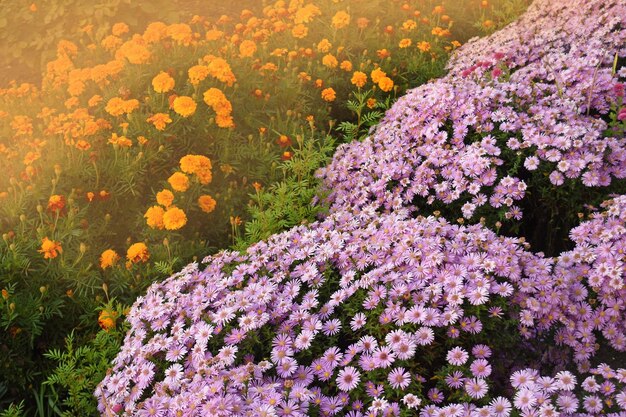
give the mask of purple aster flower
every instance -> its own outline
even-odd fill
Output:
[[[469,356],[469,354],[462,347],[456,347],[447,352],[446,360],[452,365],[459,366],[465,364]]]
[[[405,368],[399,367],[394,369],[389,373],[387,378],[392,388],[397,389],[405,389],[409,385],[411,381],[410,374],[403,369]]]
[[[338,388],[343,391],[350,391],[357,387],[359,383],[360,379],[360,373],[354,367],[348,366],[339,371],[338,375],[336,380]]]
[[[476,359],[470,366],[470,370],[474,376],[481,378],[487,377],[491,375],[492,369],[490,364],[484,359]]]
[[[472,378],[465,381],[465,390],[468,395],[472,398],[478,399],[483,398],[486,394],[488,390],[488,386],[485,380],[481,378]]]

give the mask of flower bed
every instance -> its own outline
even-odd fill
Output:
[[[619,2],[553,2],[538,0],[518,22],[486,39],[467,44],[453,60],[449,76],[409,92],[390,111],[368,139],[344,145],[320,175],[324,179],[332,212],[323,220],[278,234],[250,247],[245,253],[220,252],[152,287],[135,304],[128,317],[131,327],[113,370],[95,391],[102,415],[406,416],[619,415],[626,413],[626,369],[593,363],[598,352],[626,351],[626,325],[623,253],[626,242],[626,197],[620,195],[593,208],[621,188],[626,174],[622,101],[626,31],[626,6]],[[536,236],[552,236],[557,229],[579,223],[543,252],[530,252],[539,245]],[[538,221],[546,206],[562,210],[544,214],[551,226],[532,236],[504,237],[499,232],[527,234],[530,228],[542,228]],[[573,204],[561,207],[567,197]]]

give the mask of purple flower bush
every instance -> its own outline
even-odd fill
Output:
[[[458,226],[436,217],[409,219],[405,210],[379,216],[369,207],[357,215],[341,211],[308,228],[298,227],[250,247],[246,254],[224,252],[206,259],[203,272],[195,263],[153,288],[136,302],[128,319],[132,326],[112,372],[96,391],[104,415],[295,415],[398,415],[402,409],[420,409],[423,415],[466,415],[470,412],[496,416],[508,415],[513,407],[525,412],[539,404],[540,393],[546,401],[558,390],[544,392],[537,386],[512,382],[513,388],[525,387],[510,399],[489,393],[502,391],[495,382],[490,340],[518,320],[528,337],[533,332],[556,330],[556,341],[573,347],[576,359],[587,359],[594,353],[592,329],[599,329],[614,347],[623,351],[624,325],[624,283],[610,276],[609,263],[621,264],[620,244],[625,243],[626,197],[620,197],[607,204],[607,211],[571,232],[578,246],[553,262],[525,250],[522,240],[502,237],[479,225]],[[616,382],[611,393],[617,399],[612,403],[623,409],[625,391],[619,391]],[[556,405],[566,397],[578,404],[573,389],[560,389]],[[515,349],[516,338],[509,344],[498,342],[499,349]],[[526,369],[522,372],[536,383],[538,372]],[[591,291],[596,291],[597,307],[589,305]],[[517,398],[532,394],[527,403]]]
[[[468,43],[451,62],[449,76],[414,90],[401,99],[367,140],[342,146],[331,165],[321,171],[332,210],[326,218],[273,236],[242,253],[225,251],[187,267],[138,298],[127,318],[131,327],[113,368],[96,390],[101,414],[108,416],[362,416],[483,417],[582,415],[626,415],[626,369],[593,364],[600,352],[626,351],[626,289],[624,285],[626,238],[626,195],[602,203],[600,212],[594,206],[619,189],[626,174],[624,88],[622,62],[626,57],[626,3],[539,0],[517,22],[490,37]],[[526,238],[501,236],[496,220],[521,220],[524,211],[545,209],[540,200],[558,206],[569,194],[576,204],[566,210],[571,224],[578,223],[584,201],[592,215],[569,232],[570,249],[555,255],[533,252]]]
[[[107,378],[96,394],[103,399],[100,405],[140,415],[186,415],[197,411],[198,415],[305,415],[312,409],[325,416],[353,410],[353,415],[376,409],[393,413],[408,402],[416,405],[422,401],[440,403],[447,395],[485,397],[491,368],[487,359],[488,346],[478,347],[468,371],[459,376],[460,385],[448,384],[452,392],[429,393],[429,401],[419,394],[434,374],[430,368],[444,366],[445,355],[456,372],[465,361],[452,360],[446,346],[465,345],[488,340],[481,336],[485,327],[493,331],[508,322],[502,315],[514,291],[511,283],[527,276],[525,269],[536,258],[515,239],[499,237],[481,225],[462,227],[434,217],[407,219],[405,210],[378,217],[371,209],[358,214],[336,213],[310,228],[299,227],[252,246],[244,256],[228,251],[207,259],[207,268],[201,272],[196,264],[150,289],[145,297],[138,299],[128,319],[132,327],[115,362],[117,372]],[[405,392],[413,392],[415,397],[405,398]]]
[[[615,58],[626,58],[626,5],[622,2],[588,1],[536,1],[518,21],[491,36],[465,45],[449,63],[449,76],[410,91],[388,112],[371,136],[362,142],[346,144],[339,148],[332,163],[320,171],[332,211],[355,210],[373,203],[385,212],[405,206],[415,210],[441,209],[446,215],[476,220],[482,217],[495,221],[520,220],[524,211],[529,211],[534,225],[541,219],[563,217],[557,210],[565,204],[578,202],[572,210],[582,210],[582,204],[592,202],[594,191],[626,176],[626,152],[623,122],[615,118],[622,109],[623,85],[620,80],[626,77],[626,68],[614,73]],[[545,201],[556,201],[559,194],[563,195],[559,205],[547,205]],[[530,239],[540,249],[545,249],[538,239]],[[602,201],[607,194],[603,191],[595,200]],[[607,120],[612,110],[615,124]],[[528,186],[534,190],[527,196]],[[615,131],[607,132],[613,124]]]
[[[523,333],[530,337],[534,330],[546,330],[558,323],[559,327],[556,336],[556,343],[573,348],[575,362],[579,363],[583,371],[589,369],[589,359],[598,349],[597,332],[614,348],[620,351],[626,350],[626,287],[624,283],[624,254],[626,250],[626,196],[621,196],[604,204],[606,211],[596,214],[592,220],[583,223],[571,231],[570,236],[577,246],[571,251],[566,252],[557,257],[552,273],[546,274],[546,264],[531,265],[527,270],[529,278],[520,281],[515,301],[524,308],[520,314],[520,323],[524,326]]]

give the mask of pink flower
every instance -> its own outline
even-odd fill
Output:
[[[354,367],[348,366],[339,371],[336,381],[337,385],[340,390],[348,392],[352,390],[358,386],[360,379],[360,373]]]
[[[469,354],[465,350],[460,347],[455,347],[448,352],[446,359],[451,365],[459,366],[464,364],[468,360]]]

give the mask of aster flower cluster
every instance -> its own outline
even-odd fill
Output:
[[[132,327],[112,372],[97,390],[102,412],[111,411],[134,415],[264,415],[304,415],[313,407],[323,415],[334,415],[341,411],[356,416],[366,412],[397,415],[401,407],[415,407],[425,400],[435,404],[444,400],[444,393],[435,388],[421,395],[430,365],[419,358],[436,353],[455,328],[459,341],[472,339],[482,332],[485,320],[503,320],[490,312],[493,307],[502,309],[513,292],[511,282],[523,275],[524,266],[532,257],[516,239],[499,237],[482,226],[458,227],[435,217],[408,219],[406,210],[379,217],[372,209],[357,216],[340,212],[309,228],[299,227],[251,247],[245,255],[228,252],[209,258],[207,268],[201,272],[195,264],[159,285],[155,285],[134,306],[128,317]],[[475,378],[463,382],[464,389],[474,398],[484,397],[491,366],[484,359],[487,347],[478,348],[480,357],[470,365]],[[260,336],[270,335],[271,344]]]
[[[583,188],[606,186],[626,176],[626,146],[622,121],[618,129],[608,129],[611,122],[610,112],[619,117],[625,67],[614,73],[614,59],[626,57],[626,4],[618,2],[568,0],[556,2],[536,1],[518,21],[489,37],[469,43],[460,49],[449,64],[449,74],[443,78],[410,91],[396,103],[371,135],[362,142],[345,144],[338,150],[332,163],[317,174],[323,179],[332,211],[356,210],[373,202],[384,212],[403,206],[422,210],[433,204],[446,205],[456,203],[453,216],[477,219],[479,214],[500,212],[505,219],[521,219],[527,186],[534,180],[550,191],[568,181]]]
[[[623,416],[626,412],[626,369],[622,368],[615,370],[606,364],[602,364],[590,370],[590,374],[581,381],[577,380],[576,376],[567,371],[558,372],[554,377],[543,376],[535,369],[526,369],[515,372],[511,377],[511,383],[515,389],[513,404],[515,408],[521,411],[521,415],[557,416],[561,415],[596,416],[604,413],[608,416]],[[605,410],[616,410],[609,413]]]
[[[584,186],[606,185],[626,175],[624,134],[615,131],[621,99],[615,101],[617,77],[610,68],[613,58],[601,50],[625,52],[626,3],[536,1],[520,21],[487,40],[468,44],[454,60],[448,77],[412,91],[396,105],[370,139],[342,147],[332,164],[321,172],[330,191],[331,214],[311,225],[297,227],[249,247],[246,253],[223,251],[155,285],[136,302],[128,316],[131,328],[112,369],[96,390],[102,415],[173,416],[400,416],[485,417],[625,414],[624,369],[612,370],[607,364],[593,369],[590,360],[605,339],[614,350],[626,350],[626,317],[623,258],[626,241],[626,195],[604,203],[604,209],[569,233],[576,247],[554,258],[530,252],[524,239],[499,236],[483,224],[459,225],[437,216],[415,214],[416,195],[431,204],[460,202],[461,214],[470,219],[478,208],[505,209],[508,217],[519,218],[528,183],[512,167],[539,172],[556,187],[566,178],[581,181]],[[503,371],[496,361],[525,337],[530,344],[547,336],[572,350],[579,374],[556,368],[554,377],[543,376],[523,361]],[[499,383],[504,373],[515,394]],[[502,339],[502,329],[520,328]],[[610,123],[604,119],[612,110],[616,116]]]
[[[518,283],[517,302],[524,307],[520,314],[520,324],[525,327],[522,333],[530,337],[534,330],[546,330],[559,323],[556,339],[557,343],[571,347],[575,353],[574,358],[585,371],[589,366],[589,359],[599,348],[596,334],[600,334],[614,348],[620,351],[626,350],[626,305],[626,287],[624,283],[624,253],[626,249],[626,196],[620,196],[603,204],[606,210],[596,214],[592,220],[584,222],[570,232],[571,239],[576,243],[575,249],[561,254],[556,260],[552,271],[546,261],[530,264],[526,270],[529,276]]]

